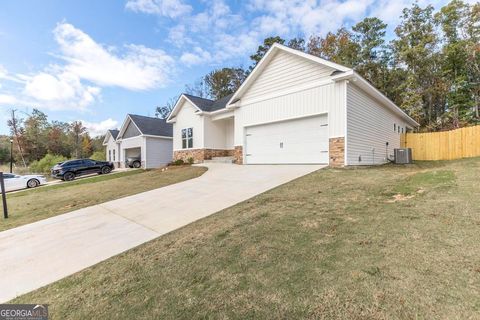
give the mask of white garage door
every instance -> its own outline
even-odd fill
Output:
[[[328,119],[327,115],[318,116],[280,122],[254,126],[246,128],[246,145],[245,160],[247,164],[327,164],[329,159],[328,151],[329,147],[328,128]]]

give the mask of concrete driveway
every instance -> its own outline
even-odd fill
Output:
[[[322,168],[322,166],[304,165],[280,165],[244,166],[211,163],[203,165],[210,169],[203,175],[194,179],[75,211],[9,230],[0,233],[0,303],[5,302],[15,297],[51,283],[178,228],[299,177]]]

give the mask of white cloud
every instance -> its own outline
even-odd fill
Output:
[[[108,119],[98,122],[96,122],[82,121],[82,123],[87,129],[90,135],[90,136],[94,137],[99,136],[105,134],[107,130],[116,128],[118,124],[118,121],[111,119],[113,118],[108,118]]]
[[[212,57],[210,53],[206,51],[199,47],[195,47],[193,51],[194,52],[189,52],[183,53],[181,57],[180,56],[180,61],[188,66],[201,64],[204,63],[208,63],[211,61]]]
[[[189,5],[180,0],[128,0],[125,7],[130,10],[136,12],[140,12],[175,18],[189,14],[193,8]]]
[[[12,90],[19,94],[3,92],[0,103],[11,103],[14,96],[18,96],[15,102],[19,104],[33,105],[53,110],[84,109],[100,100],[101,87],[113,86],[135,91],[146,90],[162,87],[168,83],[173,70],[174,60],[162,50],[153,49],[140,45],[128,44],[121,48],[124,52],[119,54],[120,49],[105,46],[96,42],[88,35],[81,30],[68,23],[59,23],[53,32],[55,39],[59,46],[60,58],[64,62],[50,65],[40,72],[29,74],[9,74],[5,68],[0,65],[0,80],[5,80],[21,84]]]
[[[67,23],[61,23],[55,28],[54,33],[56,40],[60,46],[62,57],[67,63],[65,70],[76,75],[82,79],[88,80],[100,86],[116,86],[131,90],[146,90],[165,86],[168,82],[174,65],[174,60],[162,50],[148,48],[144,46],[132,44],[125,46],[126,52],[123,56],[116,55],[110,50],[95,42],[92,38],[82,31]]]
[[[58,74],[53,74],[42,72],[27,80],[24,90],[25,95],[39,102],[44,106],[50,109],[57,109],[55,110],[78,108],[83,109],[94,102],[100,94],[100,88],[82,84],[79,77],[72,73],[66,72],[62,72]]]
[[[10,105],[16,103],[17,101],[16,97],[12,95],[6,94],[0,94],[0,105]]]

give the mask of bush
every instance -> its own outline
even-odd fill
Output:
[[[105,161],[106,159],[106,153],[103,151],[97,151],[93,153],[90,158],[94,160],[101,161]]]
[[[184,163],[185,162],[181,159],[178,159],[174,161],[173,164],[176,165],[183,165]]]
[[[68,159],[63,156],[59,155],[47,154],[41,159],[37,161],[35,161],[30,164],[30,168],[32,172],[37,173],[46,173],[50,172],[51,167],[60,162],[66,161]]]
[[[190,165],[194,163],[194,158],[193,157],[189,157],[187,160],[188,164],[190,164]]]

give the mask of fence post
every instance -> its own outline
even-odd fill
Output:
[[[8,211],[6,197],[5,186],[3,172],[0,172],[0,183],[2,199],[3,204],[3,208],[4,218],[7,219],[8,217]]]

